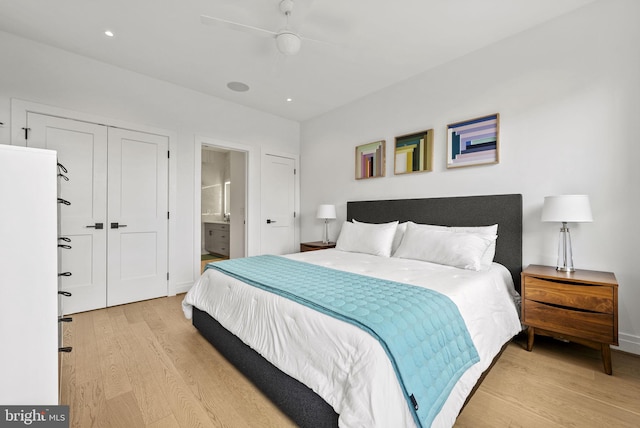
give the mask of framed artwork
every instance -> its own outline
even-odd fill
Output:
[[[357,146],[355,150],[355,179],[363,179],[379,177],[383,177],[385,174],[385,141],[383,140]]]
[[[433,145],[433,129],[420,132],[406,135],[395,138],[394,165],[394,174],[404,174],[416,172],[432,171]]]
[[[499,162],[499,114],[491,115],[456,123],[447,126],[447,168],[451,168],[485,164],[494,164]]]

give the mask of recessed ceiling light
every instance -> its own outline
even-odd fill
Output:
[[[291,98],[287,98],[286,100],[287,102],[291,102],[294,100]]]
[[[111,30],[107,30],[103,33],[107,36],[110,37],[114,37],[114,33]]]
[[[241,82],[233,81],[228,83],[227,82],[227,87],[231,90],[237,92],[245,92],[249,90],[249,86],[246,84]]]

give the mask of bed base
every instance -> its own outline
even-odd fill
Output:
[[[332,428],[338,426],[338,415],[330,405],[308,387],[280,370],[222,326],[208,314],[194,307],[193,312],[193,324],[208,341],[229,361],[237,368],[278,407],[294,421],[300,427]]]

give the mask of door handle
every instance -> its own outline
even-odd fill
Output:
[[[276,223],[276,222],[275,220],[267,219],[266,222],[267,224]]]
[[[104,226],[103,223],[96,223],[93,225],[89,225],[85,227],[88,228],[92,228],[99,229],[103,229]]]
[[[127,225],[120,224],[117,222],[113,223],[111,223],[111,229],[115,229],[127,227]]]

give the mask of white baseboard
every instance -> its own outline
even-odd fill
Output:
[[[195,284],[192,282],[186,282],[182,283],[179,283],[175,285],[175,290],[174,288],[175,294],[178,294],[185,293]]]
[[[640,337],[628,334],[619,333],[619,347],[612,347],[612,349],[617,349],[626,352],[635,354],[640,355]]]

